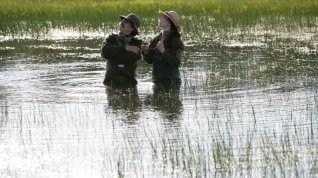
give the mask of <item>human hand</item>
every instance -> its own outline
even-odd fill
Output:
[[[143,50],[144,54],[147,54],[149,50],[149,45],[141,45],[141,50]]]
[[[140,48],[136,46],[131,46],[127,45],[126,47],[125,45],[126,51],[130,51],[136,53],[134,54],[138,54],[140,52]]]
[[[164,53],[165,49],[165,47],[163,41],[164,40],[160,40],[157,44],[155,48],[158,50],[162,53]]]
[[[149,45],[141,45],[141,50],[148,51],[149,49]]]

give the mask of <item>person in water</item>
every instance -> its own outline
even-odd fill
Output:
[[[141,23],[137,15],[131,13],[126,16],[120,16],[119,30],[119,34],[113,34],[109,35],[105,41],[102,46],[101,55],[103,58],[107,59],[105,79],[104,78],[103,84],[109,86],[113,85],[136,86],[137,82],[135,77],[136,73],[137,62],[141,57],[141,47],[142,41],[135,37],[138,33],[138,29]]]
[[[153,82],[158,85],[168,86],[172,84],[181,85],[181,80],[179,68],[182,61],[182,57],[184,49],[184,45],[181,39],[181,33],[180,18],[175,11],[160,11],[159,27],[163,30],[151,40],[149,45],[142,45],[142,53],[146,62],[153,65],[152,76]]]

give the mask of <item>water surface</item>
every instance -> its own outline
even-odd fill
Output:
[[[157,92],[151,81],[151,67],[142,60],[138,62],[138,86],[132,89],[122,89],[105,87],[102,83],[105,73],[106,61],[100,57],[100,46],[105,37],[117,29],[79,31],[65,28],[61,29],[52,29],[42,34],[35,35],[29,34],[0,36],[0,173],[1,177],[174,177],[188,177],[259,176],[314,177],[318,175],[318,121],[318,91],[317,86],[318,62],[317,58],[318,42],[318,23],[311,26],[299,26],[287,23],[275,28],[270,28],[261,23],[251,26],[224,28],[206,26],[199,20],[196,29],[185,31],[183,37],[186,47],[183,64],[181,68],[182,84],[180,88],[166,93]],[[147,40],[159,31],[154,29],[146,35],[144,30],[140,38]]]

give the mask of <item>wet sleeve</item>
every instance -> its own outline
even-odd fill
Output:
[[[116,37],[112,36],[111,36],[109,37],[108,37],[104,43],[103,43],[101,55],[103,58],[111,60],[115,58],[126,51],[125,46],[123,45],[118,45],[116,41]]]
[[[140,53],[138,54],[135,53],[130,51],[125,51],[119,55],[121,56],[115,60],[119,63],[128,64],[132,64],[136,62],[141,58]]]
[[[166,52],[162,53],[162,58],[170,67],[174,68],[178,68],[180,65],[182,60],[183,52],[181,49],[179,49],[174,53],[176,54],[173,54],[170,52],[166,50],[164,51]]]
[[[146,55],[144,54],[143,53],[144,59],[148,64],[152,64],[153,63],[152,60],[153,57],[152,57],[154,54],[154,50],[153,49],[149,49],[148,53]]]
[[[143,53],[142,52],[145,61],[149,64],[151,64],[154,62],[152,61],[154,54],[155,56],[155,50],[152,48],[154,48],[156,43],[154,42],[156,42],[156,38],[150,41],[150,43],[149,48],[150,46],[151,50],[150,48],[147,54]]]
[[[134,63],[137,62],[137,60],[141,59],[141,52],[140,52],[137,54],[133,52],[129,51],[126,51],[126,49],[123,50],[125,51],[120,53],[120,57],[115,60],[119,62],[117,63],[132,64]],[[142,41],[140,40],[134,40],[133,45],[133,46],[137,46],[140,50],[141,48]]]

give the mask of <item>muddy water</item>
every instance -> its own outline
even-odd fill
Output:
[[[127,90],[105,87],[102,83],[105,72],[105,60],[100,57],[100,44],[109,33],[98,31],[79,32],[69,29],[53,29],[43,35],[0,36],[0,177],[150,177],[239,176],[300,176],[315,177],[318,173],[317,165],[318,97],[318,63],[317,56],[318,46],[317,25],[313,27],[268,29],[261,25],[250,27],[240,28],[200,30],[186,33],[182,37],[187,45],[181,70],[182,76],[181,88],[168,93],[158,93],[151,81],[151,66],[140,60],[138,68],[138,84],[136,88]],[[140,37],[148,39],[152,35]]]

